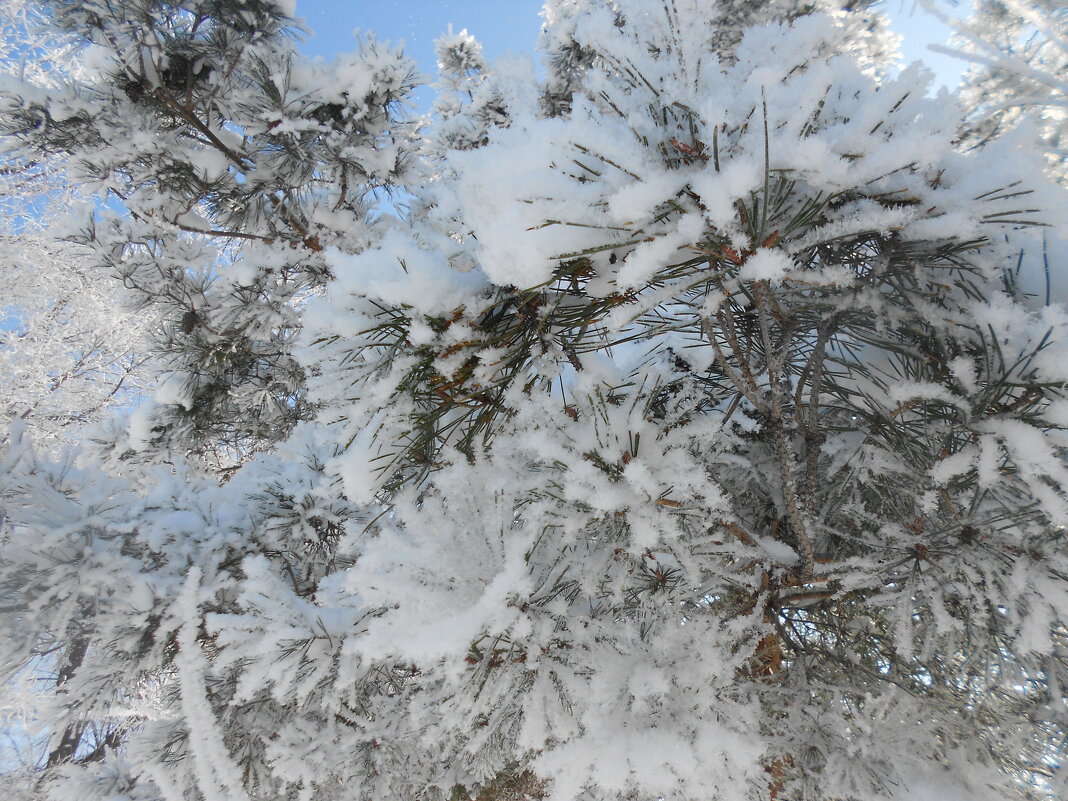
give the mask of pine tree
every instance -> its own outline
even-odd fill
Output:
[[[132,473],[92,458],[53,463],[16,441],[0,473],[0,495],[15,527],[3,555],[4,665],[62,652],[64,661],[49,699],[53,757],[39,778],[54,798],[671,798],[749,801],[1057,797],[1065,727],[1068,481],[1064,466],[1068,315],[1026,292],[1029,264],[1015,258],[1030,225],[1055,225],[1064,190],[1045,184],[1035,156],[998,142],[966,155],[953,149],[962,114],[953,103],[926,98],[922,72],[872,76],[849,52],[842,26],[818,14],[751,28],[718,59],[717,6],[700,0],[625,0],[581,9],[560,23],[587,59],[564,105],[546,104],[556,77],[487,69],[463,34],[441,44],[449,109],[493,86],[505,119],[458,137],[454,113],[428,141],[410,216],[353,241],[346,216],[282,236],[287,217],[265,200],[263,223],[299,264],[326,264],[319,289],[291,303],[302,409],[261,448],[255,420],[219,403],[204,405],[199,440],[241,453],[244,463],[218,477],[191,458]],[[188,218],[132,205],[121,226],[194,227]],[[69,124],[63,100],[23,101],[13,107]],[[214,90],[210,108],[228,108],[263,82]],[[316,190],[336,203],[345,171],[315,172]],[[54,141],[24,123],[17,129],[33,147]],[[185,82],[201,80],[193,58]]]
[[[80,77],[57,89],[28,82],[7,91],[4,129],[22,141],[29,155],[67,158],[72,174],[123,211],[98,214],[82,234],[82,244],[93,249],[100,270],[120,275],[129,290],[166,320],[158,347],[172,374],[158,396],[158,408],[144,410],[133,435],[118,447],[140,450],[154,440],[180,451],[192,448],[218,464],[230,465],[282,438],[310,412],[304,398],[304,374],[289,352],[299,324],[299,307],[331,274],[323,254],[326,246],[365,247],[375,238],[368,223],[375,191],[393,186],[407,169],[411,126],[396,122],[394,112],[413,86],[415,67],[397,51],[367,39],[355,53],[332,64],[314,64],[297,56],[285,7],[271,2],[79,2],[50,4],[55,35],[85,49]]]
[[[358,251],[377,237],[371,217],[378,192],[388,192],[409,169],[413,127],[396,116],[414,82],[415,67],[396,49],[365,38],[356,52],[327,65],[299,57],[288,5],[265,2],[55,2],[33,10],[41,30],[19,23],[6,30],[5,45],[30,64],[4,80],[2,121],[11,159],[38,168],[61,169],[104,203],[64,244],[42,240],[45,253],[62,252],[78,262],[67,283],[84,274],[122,282],[146,315],[163,320],[155,347],[156,397],[93,435],[93,454],[63,457],[58,466],[35,473],[38,456],[27,437],[15,431],[2,502],[5,544],[4,665],[9,674],[35,670],[52,692],[38,696],[37,711],[50,736],[38,784],[60,779],[73,760],[114,779],[115,764],[94,768],[143,714],[115,715],[113,706],[133,704],[144,686],[166,686],[175,647],[161,627],[169,599],[153,580],[142,582],[119,564],[154,559],[136,529],[93,529],[83,540],[49,514],[129,515],[139,503],[179,511],[161,499],[133,502],[131,492],[160,488],[150,464],[186,464],[194,476],[207,469],[224,479],[243,461],[284,438],[311,411],[304,397],[306,375],[290,354],[304,302],[331,276],[324,252],[328,244]],[[303,535],[331,542],[330,502],[312,508],[273,482],[262,489],[292,514]],[[118,640],[106,633],[110,597],[128,592],[120,607]],[[61,527],[33,544],[34,523],[47,519]],[[240,553],[278,552],[277,546],[248,541]],[[65,67],[57,72],[34,68],[51,58]],[[88,558],[100,567],[95,576],[82,575]],[[83,311],[94,292],[78,297]],[[88,336],[70,347],[89,347]],[[12,399],[26,405],[27,392]]]

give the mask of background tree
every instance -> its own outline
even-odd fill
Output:
[[[101,418],[108,409],[130,403],[144,390],[141,377],[147,318],[122,310],[121,285],[87,271],[86,251],[57,242],[39,231],[30,234],[31,221],[26,221],[23,231],[0,236],[0,279],[6,287],[4,331],[0,332],[0,368],[8,380],[3,419],[5,432],[11,420],[24,421],[42,447],[52,448],[84,438],[87,427]]]
[[[61,231],[83,210],[59,160],[33,158],[15,148],[5,148],[0,168],[0,226],[0,280],[5,288],[0,331],[0,367],[6,379],[6,394],[0,420],[6,438],[9,423],[17,418],[27,424],[40,445],[51,448],[83,438],[87,426],[102,419],[106,409],[128,403],[141,389],[139,370],[148,319],[123,308],[120,283],[113,276],[96,271],[83,250],[62,241]],[[69,76],[69,50],[40,30],[40,9],[18,0],[7,0],[0,9],[0,67],[5,80],[29,79],[40,85],[55,87]]]
[[[979,0],[975,5],[973,14],[965,20],[949,20],[939,8],[926,0],[924,6],[952,27],[960,43],[958,48],[936,48],[972,63],[964,79],[963,97],[970,110],[968,141],[973,146],[979,146],[1022,125],[1030,126],[1046,153],[1051,173],[1061,181],[1068,179],[1068,76],[1068,9],[1055,0]]]

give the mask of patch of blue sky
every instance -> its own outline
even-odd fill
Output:
[[[508,52],[532,53],[541,27],[541,0],[384,0],[374,3],[353,2],[349,0],[298,0],[296,15],[305,19],[310,34],[301,47],[305,53],[329,58],[335,54],[352,50],[355,45],[354,32],[373,33],[381,41],[404,44],[404,51],[417,62],[426,84],[436,80],[435,39],[452,29],[457,32],[465,28],[482,43],[485,55],[490,61]],[[427,110],[434,99],[434,91],[424,86],[415,93],[414,101],[419,110]]]
[[[933,90],[943,87],[955,90],[968,66],[965,61],[928,49],[933,45],[948,45],[952,32],[948,26],[924,10],[916,0],[889,0],[883,9],[890,18],[892,29],[903,38],[900,47],[902,63],[906,65],[921,60],[934,74]],[[952,17],[961,18],[968,15],[972,7],[972,2],[961,2],[953,4],[940,3],[939,8]]]
[[[19,307],[14,305],[5,305],[0,307],[0,332],[16,336],[20,335],[25,324],[23,319],[23,315]],[[0,334],[0,343],[2,343],[5,337]]]
[[[298,0],[296,14],[305,20],[310,33],[301,46],[304,52],[326,58],[353,49],[355,31],[372,32],[381,40],[404,44],[405,51],[416,60],[426,80],[431,83],[437,77],[433,42],[452,27],[454,31],[466,29],[482,43],[486,57],[490,61],[508,52],[532,53],[541,27],[541,0],[385,0],[375,3],[360,3],[349,0]],[[904,38],[901,47],[903,64],[922,60],[935,75],[933,89],[957,87],[966,65],[962,61],[928,50],[929,45],[947,43],[951,32],[948,27],[923,10],[915,0],[887,0],[882,9],[890,16],[893,29]],[[424,87],[414,96],[415,104],[420,110],[429,108],[434,92]],[[954,5],[943,5],[944,10],[954,16],[964,16],[971,3],[963,2]]]

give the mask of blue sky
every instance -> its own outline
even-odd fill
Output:
[[[326,57],[352,49],[354,30],[373,31],[379,38],[393,41],[404,40],[406,51],[415,58],[429,79],[435,74],[434,40],[452,25],[455,31],[466,28],[482,42],[486,55],[491,59],[510,51],[531,53],[538,37],[542,0],[380,0],[376,2],[361,0],[297,0],[297,15],[305,19],[312,33],[302,47],[307,52]],[[914,12],[915,0],[887,0],[883,8],[892,17],[895,30],[906,38],[902,47],[904,61],[922,60],[935,71],[938,83],[955,86],[964,67],[961,62],[925,50],[929,43],[945,43],[949,30],[918,8]]]
[[[922,61],[935,72],[936,82],[955,88],[968,65],[963,61],[944,55],[930,52],[927,48],[932,44],[945,45],[950,34],[950,29],[922,10],[914,0],[888,0],[884,9],[891,17],[894,30],[904,37],[901,47],[904,62]],[[955,9],[941,2],[940,9],[953,16],[966,16],[971,2],[962,2]]]
[[[307,52],[326,56],[352,49],[354,30],[372,31],[381,39],[393,41],[404,40],[406,52],[417,60],[427,77],[435,76],[434,40],[447,31],[451,23],[457,32],[465,28],[483,43],[485,54],[491,59],[508,52],[532,52],[538,37],[542,0],[380,0],[376,3],[357,0],[297,0],[297,16],[305,19],[312,32],[303,49]]]

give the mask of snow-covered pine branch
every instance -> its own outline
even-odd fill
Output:
[[[231,408],[257,373],[227,374],[223,399],[197,405],[200,442],[239,454],[242,463],[220,475],[156,437],[143,440],[145,470],[121,472],[98,458],[52,462],[16,440],[0,472],[0,496],[19,533],[4,547],[0,587],[8,639],[0,664],[17,667],[53,649],[68,667],[50,695],[53,755],[39,782],[55,798],[485,799],[720,799],[724,801],[868,801],[902,797],[983,800],[1063,794],[1068,568],[1065,448],[1068,314],[1031,294],[1028,227],[1062,224],[1064,190],[1045,181],[1036,155],[996,142],[967,155],[954,147],[964,111],[945,96],[930,100],[921,70],[892,77],[858,62],[850,31],[828,15],[798,14],[746,30],[720,55],[722,7],[704,0],[630,0],[550,5],[544,42],[570,42],[582,68],[541,78],[522,58],[488,65],[463,34],[442,43],[444,121],[436,135],[371,115],[379,127],[344,129],[371,149],[410,145],[411,214],[382,223],[338,212],[346,171],[325,156],[304,174],[271,133],[329,153],[338,122],[319,100],[264,123],[257,115],[291,53],[262,55],[274,71],[246,73],[246,56],[283,24],[280,6],[256,1],[236,23],[191,0],[141,26],[58,2],[58,19],[111,47],[88,94],[17,103],[28,147],[55,148],[75,125],[97,158],[114,158],[102,181],[123,183],[130,213],[109,223],[138,249],[134,276],[163,271],[157,305],[175,304],[196,264],[201,285],[187,333],[208,346],[223,311],[255,324],[256,344],[281,338],[300,378],[300,410],[264,435],[246,408]],[[202,225],[217,226],[282,316],[259,316],[211,258]],[[147,34],[199,39],[205,32],[207,72],[190,56],[181,95],[161,74],[178,62]],[[260,200],[257,212],[223,210],[193,167],[203,152],[221,152],[229,166],[212,174],[211,192]],[[345,75],[371,93],[405,61]],[[105,132],[149,120],[153,136],[113,145]],[[73,736],[99,721],[115,734],[98,753]],[[138,100],[106,83],[136,66]],[[369,96],[328,82],[337,105]],[[300,90],[313,92],[328,76],[311,65]],[[156,402],[186,408],[186,383]],[[186,340],[174,335],[175,360],[191,372]],[[196,203],[171,218],[177,196]]]

